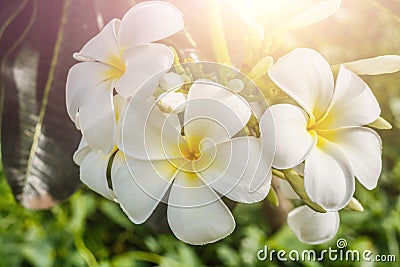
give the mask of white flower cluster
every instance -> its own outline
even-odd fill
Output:
[[[182,241],[192,244],[204,244],[217,241],[232,233],[236,225],[231,212],[222,200],[222,196],[237,202],[252,203],[264,200],[271,188],[272,170],[286,170],[295,168],[304,181],[304,189],[310,201],[326,213],[317,212],[306,206],[298,207],[289,213],[288,224],[301,241],[314,244],[327,241],[336,234],[339,224],[338,211],[347,206],[355,192],[355,177],[368,189],[375,189],[381,170],[381,140],[377,133],[367,126],[379,119],[380,111],[379,105],[368,85],[351,70],[363,74],[377,74],[390,72],[398,67],[376,68],[394,57],[341,64],[335,83],[330,64],[318,53],[310,49],[296,49],[281,58],[264,71],[275,84],[297,103],[277,104],[263,110],[259,117],[246,99],[238,94],[247,86],[239,79],[232,79],[224,85],[209,79],[191,80],[188,85],[182,76],[170,71],[174,61],[174,53],[169,47],[154,42],[165,38],[181,30],[184,24],[181,12],[169,3],[161,1],[148,1],[135,6],[120,20],[112,20],[73,57],[80,61],[69,70],[66,88],[66,102],[69,116],[82,132],[82,140],[73,160],[80,166],[81,180],[90,188],[108,199],[118,202],[133,223],[144,223],[161,201],[168,204],[167,217],[172,232]],[[281,187],[288,197],[299,198],[288,176],[289,183],[282,180]],[[252,116],[256,117],[259,134],[255,136],[246,132]],[[155,95],[157,89],[163,92]]]

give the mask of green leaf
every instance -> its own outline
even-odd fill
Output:
[[[312,209],[318,212],[324,213],[327,211],[320,206],[312,201],[307,194],[304,187],[304,181],[294,170],[290,169],[286,170],[282,170],[285,175],[286,179],[290,184],[294,190],[298,195],[304,202],[306,204]]]
[[[230,247],[224,244],[221,244],[223,245],[217,247],[217,251],[218,258],[220,258],[223,263],[227,266],[239,266],[240,262],[240,257],[238,256],[236,251]]]
[[[128,218],[121,210],[120,206],[116,203],[112,202],[108,200],[102,200],[100,203],[99,208],[110,220],[117,224],[126,229],[133,229],[134,225]]]
[[[29,262],[34,266],[40,267],[53,266],[53,254],[54,252],[50,244],[43,241],[44,242],[38,242],[38,244],[28,244],[22,247],[22,253]]]
[[[0,77],[1,149],[4,170],[15,197],[23,206],[33,209],[48,208],[71,195],[79,185],[78,167],[72,162],[72,155],[78,144],[80,135],[67,115],[65,107],[65,83],[68,70],[75,62],[71,55],[80,49],[98,30],[95,1],[45,0],[18,1],[9,0],[1,2],[0,21],[3,23],[0,30],[0,51],[6,51],[0,55],[1,69]]]

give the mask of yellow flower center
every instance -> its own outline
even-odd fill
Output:
[[[334,140],[336,137],[336,133],[333,131],[326,131],[329,129],[328,126],[331,123],[332,119],[330,116],[325,116],[319,120],[315,123],[308,123],[307,130],[309,134],[315,136],[317,139],[317,144],[316,144],[321,150],[325,145],[325,144],[331,140]]]
[[[181,143],[179,147],[180,149],[180,151],[184,158],[185,158],[190,161],[194,161],[198,160],[201,156],[201,152],[199,147],[199,143],[193,140],[186,140],[186,142]]]
[[[105,75],[107,79],[119,79],[124,73],[126,68],[125,63],[122,59],[120,55],[113,55],[110,59],[105,62],[111,66],[111,68],[103,75]]]
[[[181,171],[191,173],[195,173],[200,172],[210,167],[213,163],[215,159],[216,155],[216,149],[214,145],[208,139],[194,138],[188,138],[186,136],[180,140],[178,146],[179,152],[178,152],[181,157],[177,158],[172,158],[168,159],[169,163],[175,168]]]

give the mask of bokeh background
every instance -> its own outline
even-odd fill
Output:
[[[383,140],[383,171],[377,188],[369,192],[358,184],[355,195],[365,208],[365,212],[352,212],[344,210],[340,212],[341,224],[337,236],[330,242],[316,246],[305,245],[299,242],[282,219],[276,220],[277,212],[269,203],[239,204],[232,209],[237,225],[232,235],[217,243],[204,246],[191,246],[178,241],[168,230],[162,217],[163,208],[148,224],[135,225],[129,221],[117,204],[110,202],[82,186],[70,198],[48,210],[32,211],[26,209],[16,202],[0,165],[0,266],[104,266],[267,266],[398,266],[400,259],[400,134],[400,73],[376,76],[363,76],[377,97],[382,109],[382,114],[393,126],[392,130],[378,131]],[[308,47],[316,49],[333,64],[386,54],[400,54],[400,0],[344,0],[340,9],[334,16],[309,27],[285,33],[273,55],[276,58],[297,47]],[[253,1],[221,1],[221,15],[225,28],[230,54],[235,63],[240,64],[243,52],[243,32],[249,18],[263,26],[266,30],[272,29],[300,10],[319,1],[286,1],[290,5],[270,8],[252,8]],[[271,249],[297,250],[312,249],[320,251],[330,246],[335,248],[337,238],[345,238],[348,243],[347,249],[363,251],[367,249],[382,255],[396,255],[398,263],[334,262],[277,262],[261,262],[257,260],[257,251],[267,246]],[[169,41],[184,54],[195,53],[200,59],[213,60],[213,51],[207,46],[210,42],[208,38],[209,29],[206,24],[204,2],[195,0],[183,1],[170,1],[184,12],[186,27],[198,49],[186,39],[179,44],[176,38]],[[97,1],[99,9],[111,9],[117,17],[121,17],[128,7],[138,1],[104,1]],[[249,9],[244,17],[237,5],[247,5]],[[109,12],[103,19],[107,22],[111,16]],[[78,2],[72,0],[70,6]],[[2,146],[8,141],[3,139]],[[76,44],[78,50],[82,44]],[[0,56],[6,52],[0,50]],[[301,5],[293,2],[303,2]]]

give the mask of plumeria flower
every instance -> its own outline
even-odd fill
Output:
[[[343,66],[340,67],[335,86],[331,69],[327,61],[315,51],[310,49],[297,49],[279,59],[269,70],[269,76],[278,86],[298,103],[300,107],[288,104],[280,104],[272,106],[268,109],[272,114],[273,120],[268,116],[262,116],[260,124],[265,134],[275,130],[276,140],[276,153],[272,166],[281,169],[288,169],[298,165],[305,160],[304,181],[305,189],[311,200],[330,212],[341,209],[350,201],[355,189],[355,182],[354,175],[368,190],[376,187],[381,170],[381,140],[376,132],[363,126],[373,122],[379,117],[380,111],[379,104],[368,86],[355,74]],[[268,138],[263,142],[269,142]]]
[[[116,140],[110,140],[114,145],[110,153],[106,154],[100,153],[91,149],[91,148],[87,143],[82,137],[79,145],[73,156],[74,161],[80,168],[80,180],[91,189],[106,198],[111,200],[115,200],[115,196],[112,189],[108,183],[107,174],[107,170],[111,159],[118,149],[115,144]],[[116,95],[112,98],[115,106],[114,113],[114,120],[118,121],[121,111],[124,107],[127,101],[120,95]]]
[[[317,212],[305,205],[303,205],[290,211],[287,218],[288,225],[298,239],[300,241],[306,244],[310,244],[315,245],[324,243],[332,239],[336,234],[340,224],[340,220],[338,211],[335,211],[323,213]],[[279,179],[279,189],[285,198],[298,200],[300,199],[287,180]]]
[[[153,42],[167,37],[177,32],[183,28],[182,13],[169,3],[161,1],[150,1],[136,5],[127,12],[121,20],[115,18],[107,24],[100,33],[91,39],[74,57],[82,62],[75,65],[69,71],[66,87],[66,98],[67,110],[70,117],[81,129],[84,139],[93,150],[107,154],[112,150],[116,132],[116,126],[114,116],[114,105],[112,99],[114,90],[126,98],[134,94],[145,81],[152,77],[161,73],[171,67],[175,55],[167,46]],[[151,87],[156,85],[145,83]]]
[[[262,154],[262,144],[259,138],[238,135],[250,119],[251,109],[244,99],[225,88],[210,81],[195,81],[189,90],[182,125],[177,114],[160,112],[154,100],[145,101],[133,98],[119,121],[120,134],[117,142],[120,149],[115,156],[111,172],[113,188],[116,198],[127,215],[135,223],[144,223],[161,200],[168,202],[167,218],[172,231],[180,240],[192,244],[202,244],[214,242],[227,236],[234,230],[235,222],[231,213],[220,197],[225,196],[235,201],[249,203],[259,201],[265,198],[270,188],[272,154]]]

